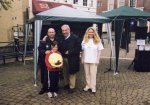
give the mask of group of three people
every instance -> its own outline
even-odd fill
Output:
[[[87,91],[90,89],[91,89],[93,94],[94,93],[96,92],[96,81],[97,67],[99,63],[101,50],[103,49],[103,45],[102,44],[99,36],[95,28],[91,27],[89,27],[86,31],[82,41],[81,40],[78,36],[72,33],[71,33],[69,25],[65,24],[61,27],[63,38],[58,38],[58,40],[55,36],[55,31],[53,28],[49,28],[48,31],[47,36],[43,38],[43,40],[40,44],[38,50],[39,48],[39,60],[41,71],[41,78],[42,88],[39,94],[44,94],[42,93],[48,92],[48,96],[51,97],[56,97],[57,95],[58,90],[59,74],[61,72],[57,71],[57,73],[55,70],[51,71],[49,75],[50,79],[50,86],[48,86],[48,71],[45,62],[45,56],[48,52],[49,54],[49,50],[53,50],[58,48],[58,50],[61,54],[63,58],[63,64],[62,71],[64,79],[64,87],[66,90],[67,88],[69,93],[73,93],[75,89],[76,79],[76,75],[80,68],[80,53],[82,53],[81,62],[83,63],[85,71],[86,85],[84,89],[82,90]]]

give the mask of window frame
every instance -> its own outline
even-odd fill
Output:
[[[136,7],[137,3],[137,0],[129,0],[129,6],[132,7]],[[132,4],[131,5],[131,3],[132,3]]]
[[[88,6],[88,0],[83,0],[83,6]]]
[[[123,0],[119,0],[117,1],[117,6],[118,8],[122,6],[125,6],[125,0],[124,1]],[[124,5],[122,5],[120,6],[120,3],[123,3],[124,2]],[[122,2],[123,1],[123,2]]]
[[[78,0],[73,0],[73,4],[77,4],[78,2]]]

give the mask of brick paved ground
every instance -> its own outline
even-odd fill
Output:
[[[97,81],[97,91],[95,95],[90,92],[83,92],[83,88],[85,84],[84,73],[83,68],[81,65],[81,69],[79,73],[78,72],[77,87],[75,93],[71,94],[68,94],[66,90],[60,89],[60,90],[58,98],[49,98],[48,99],[47,94],[42,95],[38,95],[38,93],[40,89],[40,82],[38,82],[38,86],[36,88],[33,84],[33,61],[28,61],[24,66],[22,62],[8,63],[5,65],[0,65],[0,105],[150,105],[150,72],[136,72],[131,68],[132,69],[127,69],[130,64],[131,64],[132,60],[128,59],[128,58],[133,58],[135,52],[129,53],[127,56],[124,51],[120,51],[122,52],[120,56],[123,58],[127,58],[127,59],[121,59],[119,65],[120,74],[114,76],[112,71],[105,73],[103,72],[107,70],[106,68],[109,68],[109,59],[106,58],[109,56],[108,50],[106,47],[106,51],[105,49],[102,54],[103,58],[102,57],[101,62],[98,68]],[[105,58],[104,55],[108,55]],[[131,47],[130,51],[131,49],[132,51],[132,45]]]

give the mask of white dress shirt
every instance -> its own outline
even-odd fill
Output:
[[[97,44],[94,44],[93,39],[92,37],[91,39],[88,40],[90,41],[86,42],[88,43],[82,42],[81,46],[82,44],[82,48],[84,55],[83,62],[86,63],[96,63],[97,58],[98,56],[98,52],[103,49],[104,49],[104,48],[101,42]]]

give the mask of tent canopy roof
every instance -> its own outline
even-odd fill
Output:
[[[57,7],[47,10],[43,12],[38,13],[35,17],[35,19],[39,20],[48,21],[70,21],[74,22],[72,21],[77,22],[89,22],[100,23],[109,22],[109,19],[108,18],[97,15],[87,12],[82,11],[66,6],[62,5],[62,6]]]
[[[141,19],[139,18],[149,19],[150,17],[150,13],[149,12],[145,12],[131,7],[125,6],[121,6],[123,7],[120,7],[116,9],[106,12],[99,14],[99,15],[110,18],[116,18],[125,19],[123,18],[127,19],[130,18]]]

